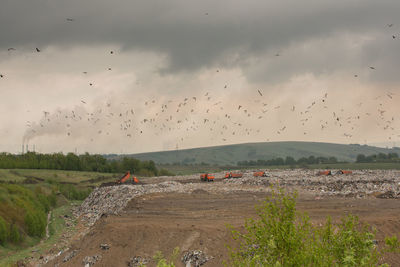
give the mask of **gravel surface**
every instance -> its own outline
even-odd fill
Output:
[[[374,171],[368,170],[361,170],[355,171],[351,174],[336,174],[338,170],[332,170],[333,175],[325,176],[318,176],[317,173],[321,170],[306,170],[297,169],[293,170],[267,170],[268,177],[253,177],[252,171],[245,172],[242,178],[221,179],[225,173],[217,173],[215,182],[206,182],[200,183],[197,175],[166,177],[162,177],[155,179],[158,183],[152,184],[148,183],[141,185],[127,185],[111,186],[96,188],[75,212],[75,215],[79,217],[90,226],[94,224],[102,215],[115,214],[120,213],[131,199],[145,194],[174,192],[181,193],[195,193],[199,190],[203,190],[211,192],[222,192],[226,193],[238,191],[269,191],[271,185],[278,185],[289,190],[293,190],[305,191],[317,195],[343,196],[360,198],[370,196],[386,198],[400,198],[400,171],[394,170],[378,170]]]

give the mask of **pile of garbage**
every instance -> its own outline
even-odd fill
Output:
[[[149,260],[140,256],[134,256],[136,257],[132,257],[128,263],[128,266],[131,267],[138,267],[145,266],[145,264],[149,263]]]
[[[75,212],[75,216],[79,217],[80,215],[83,221],[87,222],[89,226],[94,224],[103,214],[118,214],[121,210],[125,208],[128,203],[132,198],[151,193],[164,192],[184,192],[184,188],[182,184],[174,181],[168,181],[157,184],[137,185],[124,185],[101,187],[95,189],[85,200]]]
[[[333,175],[319,176],[317,174],[320,170],[308,170],[297,169],[293,170],[273,170],[267,171],[268,177],[253,177],[253,171],[246,171],[242,178],[225,179],[211,183],[189,182],[183,183],[179,180],[169,181],[154,184],[134,185],[124,185],[101,187],[94,190],[75,212],[75,216],[80,217],[90,226],[94,224],[102,215],[117,214],[123,210],[131,199],[142,195],[154,193],[167,193],[171,192],[182,193],[186,193],[206,191],[212,193],[233,192],[237,190],[249,191],[268,191],[271,185],[278,185],[287,189],[304,190],[317,195],[322,195],[364,197],[371,195],[377,196],[379,195],[383,198],[400,198],[400,171],[393,170],[359,171],[353,171],[350,175],[342,174],[337,174],[337,171],[332,171]]]
[[[82,264],[83,262],[84,267],[88,267],[93,266],[96,262],[101,260],[102,258],[102,256],[100,255],[95,255],[93,256],[87,256],[83,259]]]
[[[63,262],[67,262],[71,259],[76,255],[78,251],[76,250],[72,250],[72,251],[67,253],[64,257]]]
[[[284,187],[296,187],[316,194],[325,195],[354,196],[367,196],[373,194],[377,195],[382,195],[382,198],[400,198],[400,171],[393,170],[359,171],[355,171],[351,174],[338,174],[338,171],[331,171],[335,175],[317,176],[318,170],[281,170],[279,171],[273,171],[269,173],[270,177],[253,177],[249,171],[242,178],[236,179],[227,179],[222,182],[226,184],[262,186],[278,185]]]
[[[204,264],[210,259],[203,251],[199,250],[191,250],[193,251],[188,251],[184,252],[184,254],[181,259],[183,263],[184,263],[186,267],[198,267]]]

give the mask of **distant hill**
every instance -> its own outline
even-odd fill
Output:
[[[303,157],[316,156],[330,157],[332,156],[342,161],[355,161],[358,154],[371,155],[371,154],[386,153],[384,154],[395,152],[400,155],[400,148],[396,148],[390,149],[364,145],[352,144],[348,145],[331,143],[307,142],[262,142],[260,143],[248,143],[231,145],[208,147],[179,150],[123,155],[110,155],[107,157],[112,158],[124,156],[133,157],[142,160],[152,160],[156,163],[162,164],[180,162],[178,163],[197,164],[203,163],[223,165],[236,165],[238,161],[249,160],[256,160],[261,159],[266,160],[280,157],[284,158],[290,156],[296,159]]]

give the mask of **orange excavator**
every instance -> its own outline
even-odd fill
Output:
[[[323,176],[332,175],[332,172],[329,170],[325,170],[327,171],[319,171],[317,175],[319,176]]]
[[[114,182],[107,182],[100,185],[100,187],[109,186],[119,185],[124,184],[129,184],[127,183],[134,184],[139,184],[139,180],[134,176],[132,174],[132,178],[130,181],[131,176],[130,171],[127,171],[124,175],[124,176]]]
[[[131,176],[130,171],[127,171],[124,176],[116,181],[116,184],[122,184],[128,181]],[[132,183],[135,184],[139,183],[138,179],[134,176],[132,174]]]
[[[205,181],[210,182],[214,181],[214,178],[216,178],[212,175],[207,173],[205,174],[201,174],[200,177],[201,181]]]
[[[260,171],[258,172],[254,172],[253,175],[255,177],[268,177],[268,176],[265,171]]]
[[[228,172],[225,174],[225,178],[227,179],[232,178],[241,178],[243,175],[243,173],[239,173]]]

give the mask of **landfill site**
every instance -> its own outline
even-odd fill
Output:
[[[140,266],[156,266],[154,255],[159,251],[168,258],[173,252],[175,247],[180,247],[176,262],[177,266],[224,266],[224,262],[230,259],[227,245],[235,246],[228,225],[240,230],[244,230],[244,223],[247,218],[257,218],[255,206],[261,203],[270,192],[272,186],[279,186],[289,192],[298,192],[297,209],[302,212],[307,212],[314,224],[322,224],[330,215],[335,223],[348,214],[357,215],[362,223],[367,223],[376,229],[377,245],[387,236],[400,233],[400,170],[360,170],[349,172],[313,170],[293,169],[295,170],[266,170],[264,174],[256,177],[254,171],[246,171],[242,175],[230,178],[225,173],[214,173],[212,182],[200,179],[200,174],[181,176],[141,178],[141,184],[126,184],[97,187],[81,205],[75,207],[74,214],[78,221],[77,230],[65,234],[58,244],[35,263],[41,266]],[[384,260],[392,266],[400,266],[400,255],[388,254]]]

